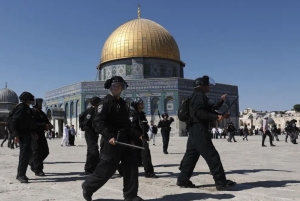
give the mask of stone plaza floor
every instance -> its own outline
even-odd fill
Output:
[[[154,179],[145,178],[143,168],[140,168],[139,186],[139,195],[146,200],[153,201],[181,201],[204,200],[238,200],[243,201],[296,200],[300,200],[300,145],[295,145],[284,142],[284,136],[279,137],[281,141],[275,143],[277,147],[270,147],[267,138],[266,143],[267,147],[261,147],[261,136],[249,136],[249,141],[243,141],[242,137],[236,136],[238,142],[234,143],[230,143],[223,139],[215,139],[213,141],[221,157],[227,178],[236,181],[237,185],[230,191],[216,191],[212,177],[209,173],[209,169],[203,158],[199,159],[192,178],[192,182],[196,184],[198,188],[190,189],[180,188],[176,186],[177,177],[179,173],[178,166],[184,154],[186,145],[187,137],[171,137],[168,156],[162,153],[162,143],[161,138],[157,138],[155,147],[150,144],[155,171],[160,178]],[[81,185],[85,178],[82,174],[85,162],[86,146],[84,139],[76,138],[74,147],[60,147],[60,139],[48,140],[50,150],[50,154],[46,160],[44,166],[44,171],[47,177],[38,177],[28,168],[27,174],[30,184],[21,184],[16,179],[16,173],[19,150],[17,149],[11,150],[6,147],[0,148],[0,201],[83,201]],[[115,174],[106,184],[93,195],[93,200],[102,201],[122,200],[122,179]]]

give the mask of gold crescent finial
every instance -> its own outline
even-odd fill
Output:
[[[138,4],[138,18],[142,17],[141,16],[140,6],[141,7],[140,3],[138,3]]]

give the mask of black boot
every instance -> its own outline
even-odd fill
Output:
[[[22,183],[28,183],[28,178],[25,176],[17,176],[17,180],[21,181],[19,182]]]
[[[84,183],[82,183],[83,195],[84,199],[87,201],[92,201],[92,197],[93,193],[89,193],[84,187]]]
[[[178,180],[176,184],[178,186],[185,188],[194,188],[197,186],[190,181],[191,180],[185,181],[180,181]]]
[[[158,176],[156,176],[154,172],[150,172],[152,173],[145,173],[145,178],[158,178]]]
[[[216,185],[216,189],[219,191],[225,191],[235,186],[236,184],[237,183],[230,180],[226,180],[226,182],[217,182]]]

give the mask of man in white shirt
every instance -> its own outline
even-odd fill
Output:
[[[66,124],[63,131],[63,139],[62,140],[61,145],[62,147],[64,143],[65,145],[68,146],[69,146],[69,128],[67,124]]]
[[[270,146],[276,146],[272,143],[272,139],[271,132],[269,130],[268,121],[268,117],[264,117],[263,122],[263,132],[262,143],[262,147],[266,147],[266,145],[264,145],[265,140],[267,135],[269,136],[270,144]]]
[[[153,122],[151,119],[148,133],[149,137],[149,140],[153,139],[153,145],[155,145],[155,135],[156,135],[158,130],[156,124],[155,126]]]
[[[211,133],[212,131],[213,137],[214,140],[216,137],[216,130],[217,132],[216,128],[212,128]]]

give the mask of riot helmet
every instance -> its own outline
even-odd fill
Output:
[[[96,106],[100,103],[101,99],[97,96],[95,96],[90,99],[90,103],[92,106]]]
[[[135,109],[137,109],[137,108],[139,104],[144,102],[140,97],[136,97],[138,98],[135,98],[133,102],[131,102],[131,106]]]
[[[26,92],[26,91],[22,93],[19,97],[19,98],[22,103],[27,103],[25,102],[29,101],[32,103],[30,104],[34,104],[34,100],[35,102],[34,97],[30,92]]]
[[[123,91],[124,90],[128,87],[128,86],[127,82],[120,76],[113,76],[113,77],[107,80],[106,81],[104,85],[105,89],[110,89],[121,86]]]
[[[196,79],[195,80],[193,83],[193,88],[197,88],[203,86],[214,86],[216,84],[214,80],[210,77],[205,75],[202,77],[200,77]]]
[[[166,117],[168,118],[169,116],[165,111],[162,115],[163,118]]]

